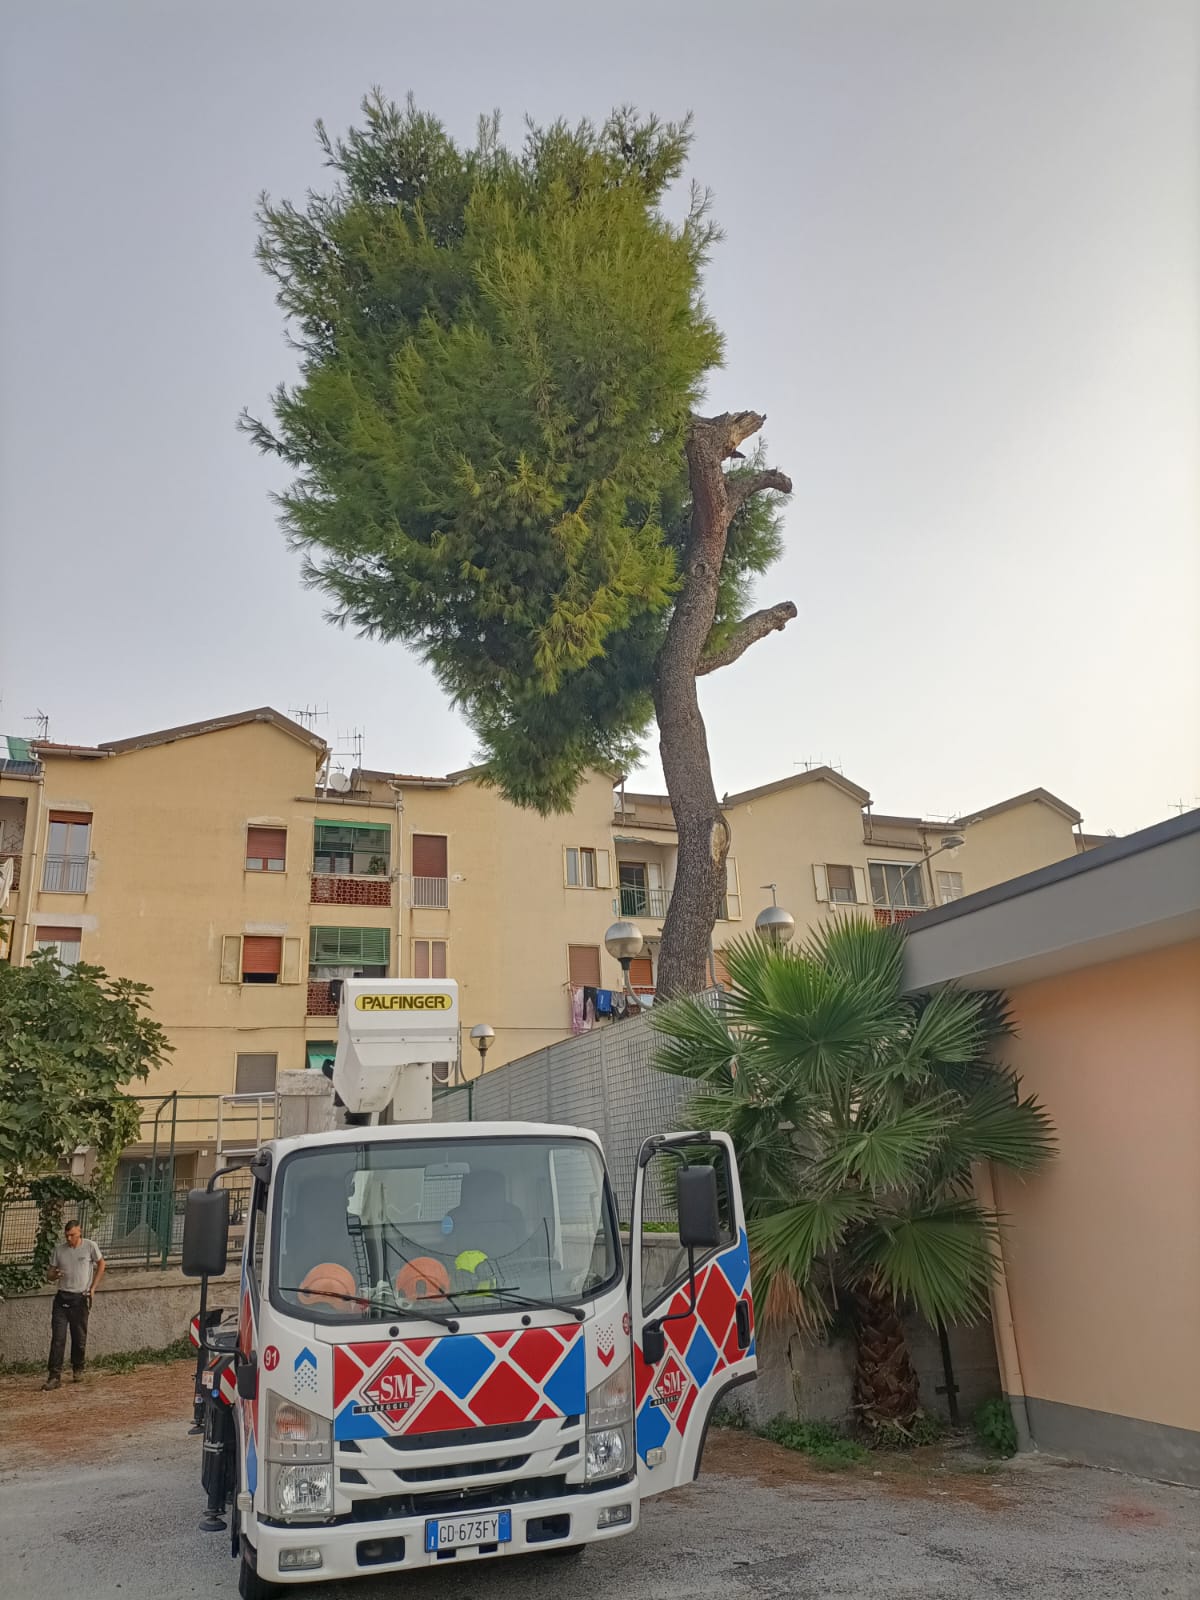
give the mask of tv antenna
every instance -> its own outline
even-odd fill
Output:
[[[328,719],[328,707],[322,708],[315,705],[307,705],[303,707],[289,707],[288,715],[309,731],[315,733],[318,720],[324,721]]]
[[[33,736],[34,742],[47,741],[49,736],[49,715],[39,708],[34,715],[24,717],[24,721],[34,725],[35,731]]]

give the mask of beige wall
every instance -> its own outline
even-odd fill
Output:
[[[1183,1429],[1200,1430],[1200,1369],[1196,1358],[1200,1300],[1200,943],[1194,942],[1019,987],[1011,994],[1019,1030],[1007,1053],[1029,1091],[1038,1093],[1057,1123],[1060,1158],[1027,1183],[998,1175],[996,1200],[1010,1222],[1004,1253],[1025,1394],[1039,1399]]]

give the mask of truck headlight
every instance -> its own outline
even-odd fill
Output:
[[[589,1393],[587,1404],[586,1477],[589,1482],[620,1475],[630,1470],[633,1458],[633,1392],[632,1363],[627,1360]]]
[[[288,1520],[307,1520],[324,1518],[333,1514],[332,1421],[270,1391],[267,1396],[264,1454],[267,1470],[268,1509],[271,1515]]]

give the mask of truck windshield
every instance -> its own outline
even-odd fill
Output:
[[[620,1272],[620,1256],[606,1174],[597,1147],[580,1138],[478,1138],[460,1142],[404,1140],[301,1150],[284,1160],[274,1217],[270,1269],[271,1298],[283,1309],[319,1322],[364,1322],[398,1315],[442,1320],[518,1307],[570,1306],[611,1284]]]

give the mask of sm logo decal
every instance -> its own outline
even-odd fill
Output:
[[[399,1353],[393,1353],[365,1380],[360,1391],[362,1399],[352,1407],[356,1414],[379,1414],[383,1421],[398,1425],[406,1424],[433,1392],[434,1385],[426,1375]]]
[[[690,1382],[688,1375],[671,1357],[655,1385],[651,1401],[652,1406],[663,1409],[672,1417],[676,1415]]]

